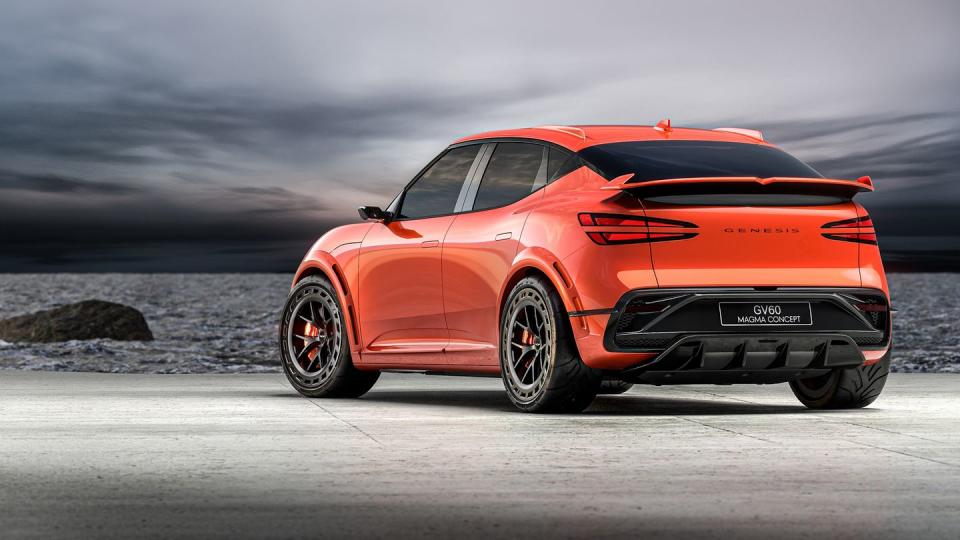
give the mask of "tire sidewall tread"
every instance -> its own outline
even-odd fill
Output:
[[[889,350],[879,361],[871,365],[837,370],[829,388],[820,396],[811,396],[807,390],[797,381],[791,381],[790,386],[797,398],[807,407],[813,409],[849,409],[866,407],[875,401],[881,393],[885,385],[890,369],[890,360],[891,354]]]

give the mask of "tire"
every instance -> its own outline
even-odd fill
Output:
[[[874,402],[880,394],[885,384],[890,368],[890,351],[880,361],[872,365],[843,369],[837,369],[826,375],[810,379],[802,379],[790,382],[790,386],[797,398],[807,407],[813,409],[845,409],[862,408]]]
[[[500,332],[500,356],[501,376],[510,400],[521,411],[535,413],[570,413],[581,412],[591,404],[600,388],[601,378],[599,371],[590,368],[581,361],[573,339],[568,319],[560,296],[545,279],[538,277],[527,277],[518,282],[509,295],[501,315]]]
[[[635,384],[617,380],[604,380],[601,384],[598,394],[603,395],[617,395],[625,393],[632,388]]]
[[[360,371],[353,365],[344,313],[336,291],[329,281],[319,276],[309,276],[298,283],[291,292],[282,310],[279,331],[279,344],[281,364],[288,380],[299,393],[309,398],[354,398],[365,394],[375,383],[379,377],[379,371]]]

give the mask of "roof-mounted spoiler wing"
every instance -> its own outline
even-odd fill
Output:
[[[870,176],[863,176],[854,181],[838,179],[813,178],[775,177],[766,178],[750,177],[704,177],[663,179],[638,182],[629,182],[635,177],[634,173],[629,173],[615,178],[600,189],[607,190],[652,190],[656,188],[683,188],[688,186],[692,188],[723,185],[732,187],[749,188],[782,188],[799,187],[814,191],[818,188],[827,188],[823,191],[836,191],[843,192],[851,196],[857,193],[875,191]]]

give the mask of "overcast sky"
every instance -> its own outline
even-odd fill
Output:
[[[311,239],[335,224],[356,220],[355,206],[387,203],[418,169],[457,137],[483,130],[546,124],[609,123],[650,124],[669,116],[675,125],[701,127],[732,125],[763,129],[769,139],[835,177],[873,176],[879,192],[860,199],[873,211],[891,247],[960,250],[960,60],[957,54],[960,2],[522,2],[480,2],[164,1],[6,0],[0,24],[0,270],[246,270],[293,269]]]

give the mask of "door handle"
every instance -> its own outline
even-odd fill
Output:
[[[510,232],[503,232],[505,233],[500,233],[495,236],[495,240],[497,241],[506,240],[510,239],[512,237],[512,233]]]
[[[421,242],[421,247],[425,248],[429,248],[438,247],[439,245],[439,241],[437,240],[429,240]]]

